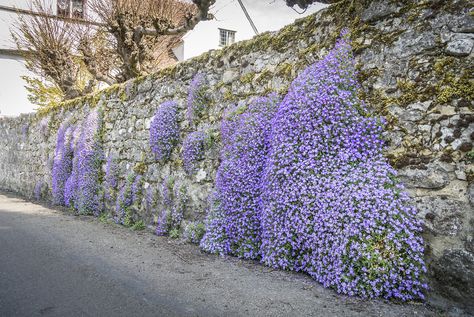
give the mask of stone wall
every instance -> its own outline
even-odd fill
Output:
[[[58,128],[65,120],[79,125],[92,108],[102,109],[104,116],[103,144],[106,155],[114,154],[119,160],[121,182],[131,173],[143,174],[145,184],[158,198],[164,181],[171,176],[186,188],[190,197],[185,216],[186,221],[202,220],[206,212],[208,195],[212,188],[219,159],[219,126],[225,110],[236,104],[245,105],[250,98],[274,91],[283,95],[293,78],[306,66],[323,56],[344,27],[349,29],[359,70],[359,78],[363,88],[360,93],[375,113],[384,116],[388,122],[386,137],[388,146],[386,154],[407,186],[425,224],[426,257],[428,262],[432,302],[442,303],[444,297],[470,306],[474,297],[474,176],[473,164],[474,116],[474,52],[474,12],[468,1],[344,1],[286,27],[277,33],[264,33],[249,41],[241,42],[219,51],[213,51],[152,75],[118,86],[111,87],[95,95],[68,102],[57,108],[14,118],[0,119],[0,187],[31,196],[39,195],[48,200],[51,196],[51,170]],[[168,100],[177,100],[180,110],[181,141],[188,133],[196,130],[208,132],[212,140],[197,173],[189,177],[183,170],[182,143],[176,147],[169,162],[162,164],[156,162],[149,147],[149,128],[151,119],[159,104]],[[185,115],[187,93],[190,81],[197,72],[203,73],[207,84],[208,108],[196,126],[191,125]],[[156,222],[156,214],[142,209],[139,214],[150,224]]]

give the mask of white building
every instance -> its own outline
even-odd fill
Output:
[[[178,60],[187,59],[198,55],[211,49],[216,49],[234,42],[252,38],[255,32],[240,5],[238,0],[217,0],[211,11],[215,16],[214,20],[199,23],[195,29],[184,35],[182,43],[173,50]],[[15,50],[15,46],[10,38],[10,28],[18,13],[10,8],[29,10],[29,0],[0,0],[0,115],[13,115],[33,111],[35,107],[28,100],[23,80],[19,77],[28,74],[22,59]],[[314,5],[301,15],[292,9],[286,6],[284,0],[241,0],[245,6],[258,31],[260,32],[277,30],[299,18],[313,13],[324,7],[321,5]],[[81,17],[84,10],[84,0],[53,0],[56,14],[65,15],[71,17]]]

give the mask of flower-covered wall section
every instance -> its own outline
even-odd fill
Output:
[[[188,240],[211,252],[261,260],[268,265],[307,272],[322,284],[347,294],[408,299],[417,297],[426,288],[415,282],[424,269],[419,256],[422,249],[430,291],[426,295],[437,294],[469,305],[474,295],[474,171],[473,38],[474,22],[468,1],[353,1],[347,0],[299,21],[275,33],[266,33],[218,51],[213,51],[160,72],[39,113],[0,119],[0,188],[70,208],[75,212],[109,217],[118,223],[135,228],[149,227],[157,233]],[[308,85],[320,72],[324,62],[343,28],[348,28],[355,66],[354,90],[345,90],[337,109],[320,108],[335,97],[331,85]],[[317,232],[333,232],[332,237],[314,233],[308,223],[324,217],[327,205],[345,207],[348,214],[329,213],[335,217],[318,222]],[[405,273],[391,276],[390,270],[397,260],[385,261],[387,248],[407,265]],[[293,221],[280,230],[285,233],[280,237],[274,229],[286,217],[297,217],[301,223]],[[331,249],[311,249],[314,241],[327,239]],[[290,157],[299,159],[300,168],[295,172],[290,165],[281,164]],[[287,202],[279,200],[280,192],[295,195]],[[299,182],[312,171],[315,182]],[[400,246],[410,245],[410,252],[399,255]],[[367,230],[375,240],[369,240],[360,229],[363,225]],[[322,206],[315,215],[310,212],[314,203]],[[340,226],[350,221],[363,221],[357,226]],[[216,230],[204,232],[209,223],[214,223]],[[374,267],[383,267],[384,273],[374,274]],[[423,247],[417,237],[422,226]],[[367,252],[353,253],[363,245]],[[357,279],[363,269],[368,277]],[[269,120],[279,121],[280,125],[268,124]],[[263,221],[257,215],[270,214]],[[389,210],[397,210],[400,219]],[[247,200],[238,201],[243,193]]]

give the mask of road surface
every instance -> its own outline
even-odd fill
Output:
[[[382,301],[366,301],[338,295],[331,290],[325,289],[305,275],[270,269],[254,262],[203,254],[198,247],[162,237],[158,237],[149,232],[138,232],[113,224],[105,224],[92,217],[79,217],[63,211],[55,210],[25,201],[10,194],[0,193],[0,316],[219,316],[408,316],[437,316],[438,314],[421,304],[403,305]]]

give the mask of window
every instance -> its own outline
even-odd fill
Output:
[[[84,18],[85,4],[85,0],[57,0],[57,15],[60,16],[70,18]]]
[[[234,31],[223,29],[219,29],[220,33],[219,40],[219,46],[226,46],[234,43],[235,41],[235,37],[236,31]]]

